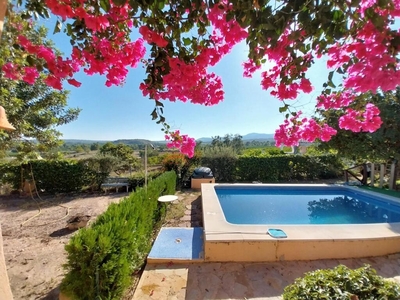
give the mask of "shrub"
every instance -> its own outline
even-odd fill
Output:
[[[67,263],[65,267],[67,273],[61,285],[61,291],[72,299],[86,300],[99,299],[121,299],[125,289],[130,285],[132,274],[140,269],[144,262],[146,257],[150,250],[155,229],[165,213],[165,205],[157,201],[159,196],[166,194],[174,194],[176,183],[176,174],[172,172],[167,172],[148,183],[147,189],[142,188],[131,194],[118,203],[111,204],[105,213],[99,216],[90,228],[81,229],[71,239],[69,243],[65,248],[67,252]]]
[[[108,174],[98,173],[91,169],[88,163],[84,161],[64,160],[37,160],[15,165],[11,164],[4,164],[0,166],[2,177],[2,183],[8,183],[12,185],[14,189],[18,189],[22,188],[24,181],[34,179],[38,189],[48,193],[59,193],[80,191],[85,187],[90,186],[95,184],[99,185]]]
[[[171,171],[171,170],[175,171],[176,174],[179,174],[181,169],[184,165],[186,162],[186,156],[180,153],[169,153],[164,156],[164,157],[162,161],[162,165],[164,170],[167,171]]]
[[[352,270],[343,265],[339,265],[333,269],[319,270],[306,273],[304,277],[296,279],[294,283],[288,286],[284,289],[283,300],[309,300],[314,299],[345,300],[345,299],[352,300],[382,299],[391,300],[396,300],[400,299],[400,285],[394,282],[386,280],[380,276],[376,274],[376,271],[367,265],[358,269]]]
[[[296,180],[325,178],[336,178],[341,172],[342,167],[340,161],[336,155],[307,156],[299,155],[276,155],[272,156],[265,154],[258,156],[239,156],[236,165],[237,181],[247,182],[256,180],[264,182],[274,182]]]
[[[179,180],[178,185],[182,185],[184,180],[188,180],[191,174],[195,168],[199,165],[200,161],[200,153],[196,149],[194,156],[190,158],[180,153],[171,153],[167,154],[163,157],[162,164],[164,170],[167,171],[174,170],[177,175]]]
[[[236,165],[237,157],[236,150],[231,147],[222,146],[224,147],[211,147],[205,149],[201,158],[201,164],[206,167],[210,167],[217,182],[234,182],[236,179]]]
[[[130,176],[129,179],[130,186],[134,192],[137,188],[142,187],[143,187],[145,182],[145,174],[144,172],[140,172]],[[148,172],[148,182],[149,182],[161,175],[164,172],[160,171],[151,171],[153,172]]]

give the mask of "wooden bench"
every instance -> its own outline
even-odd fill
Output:
[[[116,188],[116,192],[118,192],[119,188],[122,187],[126,187],[126,192],[128,192],[130,184],[128,178],[118,177],[109,177],[101,184],[101,188],[105,190],[112,188]]]

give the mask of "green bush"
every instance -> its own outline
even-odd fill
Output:
[[[129,183],[132,190],[133,191],[140,187],[143,187],[145,182],[145,174],[144,172],[140,172],[133,175],[129,176]],[[162,174],[164,173],[161,171],[151,171],[153,172],[148,172],[148,177],[147,175],[148,183],[156,178]]]
[[[342,167],[339,158],[335,155],[308,156],[298,155],[272,155],[264,154],[259,156],[239,156],[236,163],[236,169],[237,181],[246,182],[256,181],[267,182],[273,182],[297,180],[301,180],[308,179],[308,180],[324,178],[336,178],[341,172]]]
[[[216,181],[221,182],[234,182],[236,179],[236,166],[237,156],[235,148],[223,146],[225,147],[214,147],[206,148],[201,158],[201,165],[205,167],[209,167],[212,171]]]
[[[320,179],[335,178],[341,173],[342,167],[340,161],[336,155],[305,156],[299,155],[276,155],[272,156],[267,153],[257,153],[260,155],[247,155],[237,156],[231,147],[213,147],[204,152],[202,156],[198,153],[191,159],[184,158],[181,154],[168,155],[163,164],[165,169],[176,171],[181,181],[187,180],[195,168],[201,165],[212,169],[216,182],[250,182],[254,181],[269,182],[274,182],[310,179]],[[82,160],[42,160],[32,161],[27,164],[13,164],[9,163],[0,165],[0,174],[2,183],[10,183],[14,189],[21,189],[25,180],[31,180],[33,174],[38,189],[47,193],[55,193],[78,192],[89,187],[93,190],[99,189],[101,184],[109,175],[116,158],[104,157],[98,157]],[[144,172],[130,176],[130,183],[133,190],[144,185]],[[161,172],[149,172],[148,179],[149,181],[158,176]]]
[[[288,286],[284,289],[283,300],[312,300],[316,299],[343,300],[373,300],[377,299],[388,300],[396,300],[400,299],[400,285],[394,282],[386,280],[375,273],[377,272],[368,265],[358,269],[352,270],[343,265],[340,265],[333,269],[319,270],[306,273],[304,277],[296,279],[294,283]]]
[[[38,189],[47,193],[61,193],[81,191],[84,187],[96,185],[99,186],[103,179],[108,176],[108,173],[98,173],[90,167],[87,161],[61,160],[35,160],[28,163],[18,164],[2,164],[0,167],[0,172],[2,175],[2,183],[8,183],[12,185],[14,189],[21,189],[25,180],[30,180],[34,179]]]
[[[118,203],[111,204],[105,213],[99,216],[90,228],[84,228],[72,237],[69,243],[65,248],[67,252],[67,263],[65,267],[67,273],[61,285],[61,290],[72,299],[86,300],[84,299],[120,299],[124,292],[131,282],[131,276],[134,272],[139,270],[144,263],[146,257],[150,250],[155,229],[159,225],[160,221],[165,214],[165,205],[157,201],[159,196],[166,194],[175,194],[176,176],[175,171],[165,173],[148,183],[147,189],[141,188]]]

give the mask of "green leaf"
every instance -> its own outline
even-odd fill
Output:
[[[157,100],[156,99],[155,103],[157,107],[164,107],[164,104],[161,102]]]
[[[343,20],[344,14],[341,10],[334,10],[332,14],[333,18],[334,21],[339,22]]]
[[[279,108],[279,112],[282,113],[287,111],[289,107],[289,105],[285,104],[284,106]]]
[[[127,0],[113,0],[113,3],[118,6],[122,6],[125,5],[126,1]]]
[[[157,119],[158,115],[156,109],[154,109],[150,115],[152,116],[152,120],[153,120]]]
[[[58,19],[55,25],[55,27],[53,33],[54,34],[60,32],[62,27],[62,24]]]
[[[329,81],[333,81],[332,80],[334,74],[334,71],[330,71],[332,72],[329,72],[328,79]]]
[[[101,0],[100,3],[100,7],[106,12],[108,12],[110,9],[110,2],[106,0]]]
[[[29,56],[31,55],[27,56],[26,60],[29,65],[31,66],[35,65],[35,59],[31,56]]]
[[[25,12],[21,14],[21,18],[24,20],[27,20],[31,18],[30,14],[26,12]]]
[[[158,6],[159,11],[160,10],[164,9],[165,5],[165,2],[163,1],[159,1],[157,2]]]
[[[183,38],[183,43],[186,47],[187,46],[191,44],[191,39],[189,38]]]

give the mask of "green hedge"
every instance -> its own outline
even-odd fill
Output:
[[[0,165],[1,182],[6,183],[10,183],[16,191],[21,188],[25,180],[31,180],[33,175],[38,189],[47,193],[61,193],[82,191],[84,189],[90,187],[94,190],[99,190],[101,184],[109,175],[109,170],[104,166],[108,161],[108,157],[92,158],[78,161],[74,160],[42,160],[32,161],[26,164],[20,164],[14,165],[9,163]],[[130,185],[133,191],[138,187],[142,187],[145,180],[144,173],[129,176]],[[159,176],[163,172],[159,171],[155,171],[148,174],[148,182]]]
[[[98,299],[120,299],[125,289],[130,285],[132,273],[138,270],[143,264],[150,250],[154,231],[165,212],[165,205],[157,201],[158,197],[165,194],[175,194],[176,176],[175,171],[165,173],[148,183],[148,187],[139,189],[117,204],[111,204],[105,213],[99,216],[90,228],[84,228],[74,235],[66,246],[67,256],[67,262],[65,266],[67,273],[61,285],[61,291],[73,299],[87,300]]]
[[[337,155],[310,156],[290,155],[275,155],[273,156],[263,156],[259,157],[239,156],[239,157],[236,163],[236,181],[247,182],[253,181],[270,182],[289,181],[294,180],[335,178],[341,173],[342,167]]]
[[[97,183],[103,179],[106,174],[97,174],[85,164],[77,161],[69,160],[36,160],[26,164],[14,165],[5,164],[0,167],[2,174],[2,182],[12,184],[13,188],[20,189],[24,181],[32,179],[32,174],[38,189],[48,193],[81,191],[83,187],[92,185],[93,183]]]
[[[143,187],[145,182],[145,175],[143,171],[142,173],[138,173],[129,177],[129,183],[132,190],[133,191],[140,187]],[[148,172],[148,182],[152,181],[163,173],[162,171],[151,171],[153,172]]]
[[[290,181],[294,180],[335,178],[341,173],[342,167],[337,156],[333,155],[313,156],[289,155],[237,156],[225,151],[204,155],[201,159],[197,158],[194,162],[211,168],[217,182],[250,182],[254,181],[269,182]],[[98,190],[100,185],[109,174],[109,166],[110,162],[108,158],[93,158],[79,161],[73,160],[40,160],[20,165],[4,164],[0,165],[0,174],[3,183],[11,183],[15,189],[20,189],[24,181],[32,179],[32,170],[35,179],[37,188],[47,193],[55,193],[78,192],[89,187],[93,190]],[[129,177],[132,190],[144,185],[144,174],[138,174]],[[158,176],[160,172],[151,172],[148,176],[149,181]],[[195,167],[188,163],[184,166],[186,171]]]
[[[278,155],[260,154],[259,156],[249,155],[243,155],[237,156],[223,155],[223,153],[219,156],[215,154],[207,156],[205,153],[201,160],[201,165],[212,169],[216,182],[250,182],[254,181],[269,182],[321,179],[335,178],[342,173],[343,166],[338,156],[332,154],[316,156],[298,155]]]

